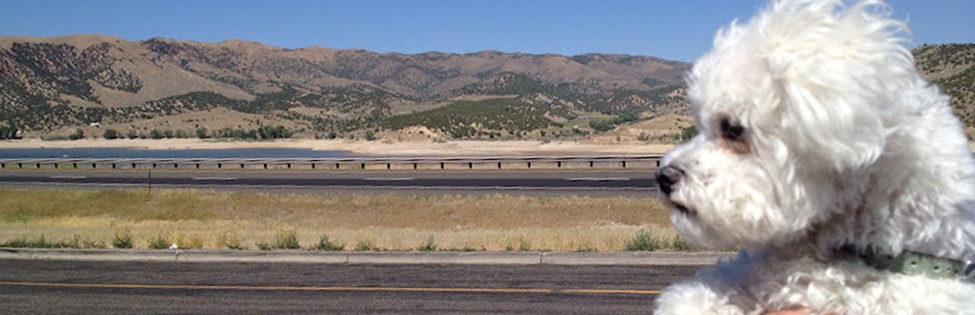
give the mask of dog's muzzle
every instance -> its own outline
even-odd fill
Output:
[[[669,196],[673,190],[674,186],[680,182],[684,175],[684,171],[675,166],[671,165],[666,166],[661,168],[656,171],[655,177],[661,190],[665,195]]]

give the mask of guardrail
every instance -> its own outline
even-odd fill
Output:
[[[465,157],[351,157],[329,158],[158,158],[90,158],[0,159],[0,169],[164,169],[202,169],[332,169],[395,169],[428,169],[503,169],[510,168],[527,169],[538,168],[611,168],[653,168],[659,166],[659,161],[662,155],[615,155],[613,156],[507,156]]]

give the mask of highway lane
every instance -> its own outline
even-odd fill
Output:
[[[81,170],[61,171],[51,170],[18,170],[0,172],[0,185],[13,186],[44,186],[81,187],[85,186],[104,187],[170,187],[193,188],[280,190],[346,191],[363,192],[450,192],[487,193],[506,192],[544,194],[566,194],[645,195],[656,190],[656,183],[649,170],[610,170],[590,171],[570,170],[490,171],[284,171],[277,170],[259,171],[136,171],[129,170],[109,171]]]
[[[162,313],[224,314],[309,313],[345,314],[350,313],[431,314],[481,313],[500,314],[648,314],[660,289],[677,280],[690,277],[700,266],[576,266],[554,265],[349,265],[344,264],[108,262],[22,260],[0,260],[0,314],[61,313],[105,314]]]

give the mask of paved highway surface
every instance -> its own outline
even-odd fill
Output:
[[[29,260],[0,260],[0,314],[64,313],[93,314],[175,313],[214,314],[322,313],[327,314],[364,313],[412,314],[477,313],[502,314],[648,314],[659,291],[670,283],[691,276],[698,266],[608,266],[520,265],[347,265],[341,264],[112,262]]]
[[[464,193],[509,193],[555,195],[617,195],[644,196],[657,189],[650,170],[610,170],[590,171],[568,170],[496,171],[378,171],[325,172],[317,171],[159,171],[133,171],[129,170],[109,171],[84,170],[56,171],[17,170],[0,172],[0,185],[13,186],[111,187],[168,187],[266,190],[302,190],[343,192]]]

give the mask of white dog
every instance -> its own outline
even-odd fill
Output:
[[[714,248],[743,247],[737,258],[700,272],[694,280],[673,285],[658,298],[656,314],[759,314],[800,308],[811,314],[975,314],[975,290],[966,260],[975,257],[975,165],[959,120],[952,114],[948,98],[918,74],[906,42],[907,25],[891,18],[888,7],[880,0],[845,3],[841,0],[775,0],[745,25],[733,23],[715,36],[713,49],[697,61],[688,77],[688,94],[700,134],[667,154],[656,176],[672,208],[671,219],[679,234],[694,244]]]

